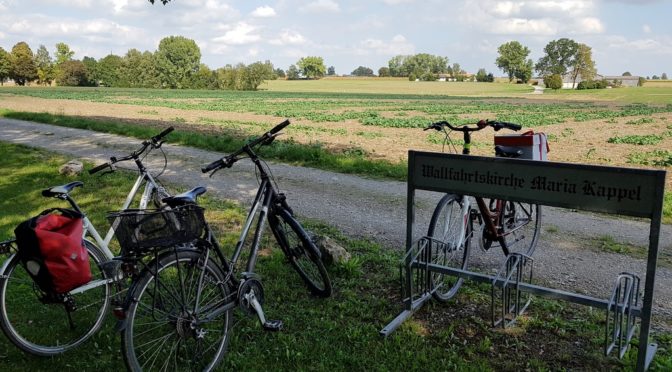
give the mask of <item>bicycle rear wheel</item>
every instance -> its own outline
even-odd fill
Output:
[[[464,220],[462,200],[465,197],[453,194],[446,194],[438,203],[433,213],[428,230],[428,236],[443,243],[432,247],[432,253],[431,262],[438,265],[461,269],[467,269],[471,235],[469,213],[466,214],[468,220]],[[441,273],[432,273],[430,278],[434,298],[442,302],[447,301],[455,295],[463,283],[463,278]]]
[[[331,282],[325,267],[321,260],[319,251],[313,242],[298,221],[285,209],[281,209],[277,214],[269,214],[269,225],[278,243],[293,267],[303,280],[310,292],[319,297],[329,297],[332,292],[332,287]]]
[[[133,287],[127,312],[127,321],[122,333],[122,350],[128,369],[134,371],[152,371],[211,370],[220,362],[226,351],[232,319],[232,308],[224,309],[232,300],[229,295],[224,275],[217,264],[211,259],[204,263],[204,253],[193,251],[175,251],[159,257],[157,261],[150,263]]]
[[[60,354],[81,344],[94,334],[102,325],[109,304],[110,286],[107,282],[100,265],[104,260],[104,256],[95,245],[85,241],[91,267],[92,281],[87,285],[80,287],[81,293],[76,289],[65,295],[61,301],[42,301],[43,296],[22,264],[17,255],[11,256],[0,276],[0,327],[11,342],[25,352],[39,356],[51,356]],[[72,300],[70,310],[66,309],[65,300]]]
[[[541,205],[509,201],[504,202],[504,209],[502,219],[502,230],[507,246],[509,253],[520,253],[528,256],[532,256],[536,247],[540,233],[541,223]]]

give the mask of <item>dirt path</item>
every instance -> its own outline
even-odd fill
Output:
[[[406,207],[406,184],[401,182],[373,180],[360,177],[280,164],[271,164],[274,175],[281,188],[287,193],[289,203],[299,215],[320,220],[337,227],[349,236],[370,238],[391,249],[402,251],[405,239]],[[535,273],[544,282],[553,287],[580,292],[607,299],[614,279],[622,271],[638,273],[644,281],[645,261],[617,254],[599,252],[594,249],[586,249],[596,237],[611,236],[617,241],[643,246],[648,245],[648,223],[629,219],[620,219],[545,207],[543,215],[544,228],[539,245],[535,253]],[[119,136],[8,119],[0,119],[0,140],[51,150],[77,158],[83,158],[98,162],[106,161],[110,156],[124,154],[135,148],[138,140]],[[212,179],[200,173],[200,166],[216,159],[223,154],[166,144],[164,148],[169,157],[168,169],[162,179],[186,187],[206,185],[210,194],[239,201],[245,205],[253,198],[257,185],[252,166],[249,162],[239,162],[234,168],[220,172]],[[672,271],[659,266],[656,282],[656,295],[654,321],[656,328],[672,330]],[[417,195],[417,237],[422,234],[421,227],[427,226],[433,207],[440,195],[422,192]],[[661,255],[672,256],[672,227],[663,225],[661,240]],[[492,251],[484,253],[475,248],[473,252],[482,262],[501,260],[501,253]],[[154,164],[149,163],[149,168],[162,166],[162,159]]]

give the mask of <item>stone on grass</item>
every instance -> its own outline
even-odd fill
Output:
[[[322,255],[322,261],[326,264],[343,263],[348,262],[351,258],[351,254],[348,252],[333,239],[327,236],[317,235],[313,237],[313,241],[320,251]]]
[[[67,176],[74,176],[79,175],[82,173],[83,169],[83,163],[79,161],[75,160],[72,160],[60,167],[59,172],[61,174]]]

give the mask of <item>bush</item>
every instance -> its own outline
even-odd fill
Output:
[[[409,81],[415,81],[417,78],[415,74],[414,73],[410,73],[408,77]]]
[[[429,72],[427,72],[423,74],[420,79],[423,81],[435,81],[437,80],[437,76],[433,73]]]
[[[561,88],[562,88],[563,83],[562,81],[562,77],[558,74],[555,74],[544,77],[544,83],[546,87],[552,89],[557,90]]]
[[[596,81],[597,80],[586,80],[582,81],[578,84],[576,89],[580,90],[593,89],[604,89],[608,87],[609,83],[604,79]]]

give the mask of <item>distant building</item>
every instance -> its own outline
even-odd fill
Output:
[[[638,87],[640,76],[608,76],[597,74],[592,80],[606,80],[611,86],[634,87]],[[582,77],[579,75],[574,83],[572,74],[563,75],[563,84],[562,89],[575,89],[581,81],[583,81]],[[537,78],[538,84],[544,87],[543,78]]]

